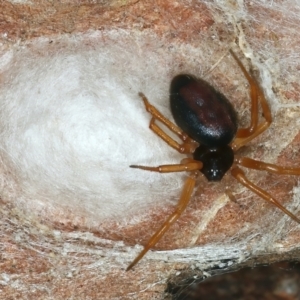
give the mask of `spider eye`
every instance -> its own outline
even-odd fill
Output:
[[[234,154],[231,148],[227,145],[223,147],[215,148],[210,148],[201,144],[194,153],[194,159],[203,162],[203,167],[200,171],[204,174],[208,181],[220,181],[233,164]]]
[[[227,170],[225,172],[219,168],[218,167],[215,163],[214,165],[211,169],[203,168],[201,171],[206,177],[209,181],[220,181],[223,177],[225,174]]]

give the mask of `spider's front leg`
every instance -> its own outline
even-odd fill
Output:
[[[198,172],[193,172],[187,179],[184,186],[180,199],[177,205],[175,210],[155,233],[150,239],[144,247],[144,248],[131,264],[127,267],[126,271],[130,270],[131,268],[135,266],[152,247],[154,247],[170,227],[172,224],[176,222],[186,208],[192,195],[194,189],[197,176],[198,176]]]
[[[188,158],[186,158],[180,161],[182,162],[179,164],[162,165],[155,167],[136,165],[130,165],[131,168],[136,168],[144,170],[157,172],[162,173],[180,172],[189,171],[196,171],[202,169],[203,165],[204,164],[200,161],[195,160]]]
[[[282,167],[275,164],[266,163],[261,161],[256,160],[246,157],[242,157],[237,159],[236,158],[235,162],[240,165],[247,168],[259,170],[280,175],[300,175],[300,168]]]
[[[261,198],[274,205],[296,222],[300,224],[300,219],[297,217],[291,212],[284,207],[271,195],[267,192],[260,188],[249,180],[248,179],[245,175],[245,173],[238,167],[236,167],[231,170],[231,175],[235,178],[243,185]],[[263,165],[269,165],[271,164],[267,164],[260,162]],[[274,173],[278,173],[276,170]],[[285,173],[279,173],[282,174],[287,174]],[[299,168],[298,171],[299,173]]]
[[[152,116],[149,126],[151,130],[166,142],[170,146],[176,150],[180,153],[193,153],[199,145],[197,142],[192,139],[186,134],[177,126],[160,113],[154,106],[150,104],[148,100],[144,94],[140,92],[139,95],[142,99],[144,103],[146,109]],[[180,138],[184,142],[180,144],[171,137],[158,126],[155,122],[157,120],[162,123]]]

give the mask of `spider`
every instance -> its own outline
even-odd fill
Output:
[[[293,168],[283,167],[244,157],[234,157],[237,151],[263,132],[270,126],[272,119],[270,109],[263,93],[254,77],[249,74],[234,52],[230,50],[231,54],[246,78],[250,86],[251,110],[251,117],[250,126],[245,128],[238,128],[236,112],[228,99],[205,81],[188,74],[181,74],[174,77],[170,87],[170,103],[171,111],[177,126],[165,117],[151,104],[143,93],[138,93],[144,103],[146,109],[152,116],[149,126],[151,130],[168,144],[180,153],[191,156],[181,160],[180,164],[163,165],[155,167],[135,165],[129,167],[150,171],[163,173],[174,172],[190,172],[185,182],[180,199],[174,211],[148,241],[144,248],[128,267],[127,271],[134,267],[142,258],[162,237],[170,227],[181,215],[187,206],[194,190],[197,176],[201,173],[210,181],[220,181],[229,169],[232,176],[240,183],[263,199],[273,204],[295,221],[300,224],[300,219],[281,205],[274,197],[247,179],[244,172],[239,166],[277,174],[300,175],[300,168]],[[179,143],[159,127],[155,121],[161,122],[183,142]],[[259,103],[265,120],[259,122]]]

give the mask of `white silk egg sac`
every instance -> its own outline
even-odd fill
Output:
[[[11,201],[23,210],[53,222],[68,222],[77,226],[88,226],[94,228],[107,219],[120,221],[120,216],[132,218],[139,209],[142,215],[147,212],[147,207],[172,200],[177,201],[184,181],[184,174],[161,174],[132,169],[128,166],[132,164],[155,165],[170,163],[178,163],[182,157],[152,132],[148,127],[151,116],[146,111],[138,94],[141,90],[163,114],[171,118],[168,101],[169,82],[173,74],[174,53],[165,50],[163,42],[153,37],[149,45],[149,35],[145,39],[142,35],[122,34],[112,31],[88,37],[89,43],[82,38],[51,42],[40,40],[35,43],[16,49],[12,49],[2,57],[2,69],[0,101],[1,105],[0,120],[1,147],[0,152],[2,178],[1,197],[4,201]]]

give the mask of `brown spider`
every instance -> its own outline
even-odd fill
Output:
[[[263,132],[270,126],[272,119],[269,107],[264,95],[257,82],[247,71],[235,54],[230,50],[231,54],[236,61],[250,85],[251,109],[251,123],[249,127],[238,129],[236,113],[232,105],[226,98],[205,81],[188,74],[181,74],[173,78],[170,89],[170,104],[172,113],[177,126],[161,114],[155,107],[150,104],[144,94],[138,93],[144,102],[146,109],[152,116],[149,127],[169,145],[180,153],[189,154],[193,158],[185,158],[178,164],[153,167],[134,165],[129,167],[162,173],[187,171],[191,173],[186,180],[179,202],[175,210],[149,240],[141,252],[127,268],[129,270],[157,243],[169,228],[180,216],[187,206],[195,186],[196,179],[200,171],[210,181],[220,181],[228,170],[235,179],[240,183],[263,199],[273,204],[294,220],[300,224],[300,219],[281,205],[274,197],[248,180],[240,166],[252,169],[261,170],[277,174],[300,175],[300,168],[288,168],[266,163],[245,157],[236,158],[235,154],[238,150]],[[154,123],[157,120],[161,122],[182,140],[181,145]],[[259,102],[265,119],[259,123]]]

